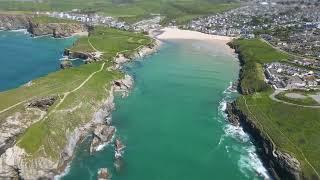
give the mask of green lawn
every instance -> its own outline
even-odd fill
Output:
[[[233,41],[230,45],[235,48],[238,53],[239,51],[239,56],[241,60],[242,65],[242,71],[240,79],[240,83],[241,89],[243,93],[252,93],[258,91],[262,91],[268,87],[266,83],[264,82],[263,67],[262,67],[264,63],[277,62],[275,61],[287,60],[289,57],[289,55],[276,50],[271,46],[265,42],[259,39],[248,39],[250,40],[242,39],[238,39]]]

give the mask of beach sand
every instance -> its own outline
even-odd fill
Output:
[[[230,52],[234,52],[234,50],[230,48],[227,44],[228,42],[232,41],[233,37],[224,36],[214,35],[207,34],[195,31],[186,30],[182,30],[177,28],[163,28],[155,34],[155,38],[159,39],[160,40],[195,40],[206,41],[212,43],[221,45],[230,50]]]

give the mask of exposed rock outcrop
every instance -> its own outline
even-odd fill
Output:
[[[264,164],[267,168],[271,175],[277,179],[304,179],[302,175],[301,166],[298,160],[294,157],[287,153],[280,151],[273,143],[269,138],[265,136],[252,120],[251,120],[243,113],[237,107],[237,106],[234,102],[228,104],[226,111],[228,114],[228,118],[231,124],[236,125],[241,125],[245,131],[249,133],[254,140],[254,144],[258,147],[257,151],[261,158]]]
[[[36,23],[32,21],[30,21],[30,23],[28,27],[28,32],[35,36],[51,35],[56,38],[60,38],[72,36],[73,34],[82,32],[87,31],[87,29],[85,25],[78,23],[48,23],[46,24]]]
[[[73,66],[72,62],[69,60],[63,60],[62,62],[61,60],[60,67],[61,69],[65,69],[70,68]]]
[[[98,174],[97,179],[100,180],[109,180],[111,176],[107,168],[101,168],[98,170]]]
[[[118,63],[117,64],[115,69],[119,69],[120,66],[121,68],[121,64],[125,63],[131,60],[141,58],[152,54],[159,50],[160,46],[161,46],[161,42],[159,40],[155,40],[154,42],[139,49],[137,52],[133,53],[129,53],[119,54],[114,58],[114,62]]]
[[[114,143],[115,149],[115,158],[118,159],[122,158],[124,147],[125,149],[125,145],[120,141],[121,140],[117,138]]]
[[[30,33],[34,36],[39,36],[48,35],[52,36],[56,38],[60,38],[72,36],[74,34],[88,31],[88,29],[86,25],[80,23],[74,22],[76,23],[69,22],[71,23],[38,23],[33,20],[34,15],[12,14],[0,14],[0,30],[10,30],[27,29],[29,33]]]
[[[30,26],[29,25],[30,20],[31,22],[32,16],[24,15],[19,15],[5,14],[1,14],[0,12],[0,30],[13,30],[22,29],[26,29]]]
[[[125,75],[124,79],[120,80],[118,80],[114,81],[114,83],[115,91],[118,92],[122,93],[122,97],[124,97],[128,95],[129,91],[133,86],[133,78],[131,76],[127,75]]]
[[[113,136],[115,132],[115,127],[106,125],[104,124],[100,124],[102,125],[97,125],[93,133],[93,139],[91,144],[90,151],[91,154],[95,152],[99,146],[107,143],[111,142]]]
[[[53,96],[51,97],[46,97],[40,98],[33,100],[32,101],[28,103],[28,107],[36,108],[40,108],[39,109],[47,111],[50,106],[53,105],[57,98],[58,97]]]
[[[114,161],[114,165],[116,169],[117,172],[120,172],[123,166],[123,156],[125,145],[120,141],[121,140],[117,138],[114,142],[114,159],[115,157]]]

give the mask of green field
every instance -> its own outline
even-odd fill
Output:
[[[254,92],[262,91],[268,87],[266,83],[264,82],[263,67],[262,67],[264,63],[277,62],[275,61],[287,60],[289,57],[289,55],[276,50],[271,46],[263,41],[259,39],[253,39],[247,40],[243,39],[234,40],[231,44],[232,48],[233,46],[239,54],[239,58],[241,59],[243,73],[241,73],[240,79],[240,83],[241,91],[246,94]]]
[[[320,171],[319,153],[320,145],[319,141],[320,135],[320,109],[308,108],[300,107],[277,102],[273,101],[269,96],[272,92],[266,91],[250,95],[242,96],[237,99],[237,105],[243,113],[247,115],[252,122],[268,137],[272,140],[275,145],[282,151],[290,154],[297,158],[301,164],[303,174],[307,179],[311,179],[314,177],[318,177],[314,170]]]
[[[134,22],[151,16],[153,14],[160,14],[167,17],[162,21],[165,24],[173,20],[179,23],[183,23],[193,18],[223,11],[239,6],[240,5],[233,0],[162,0],[44,0],[43,2],[21,1],[0,0],[0,10],[5,11],[22,11],[26,12],[45,11],[69,11],[73,9],[80,9],[85,12],[96,12],[115,17],[119,17],[130,22]]]
[[[61,153],[67,142],[66,137],[78,127],[91,121],[94,113],[103,105],[103,101],[109,96],[108,91],[113,80],[123,78],[123,74],[118,71],[110,71],[106,70],[114,63],[108,59],[101,59],[101,61],[55,72],[41,78],[32,81],[32,85],[28,87],[21,87],[0,93],[0,118],[2,122],[8,117],[20,112],[28,123],[34,122],[35,118],[40,120],[33,124],[23,133],[18,137],[17,145],[25,150],[29,155],[27,160],[31,162],[36,158],[45,157],[56,163]],[[121,51],[135,51],[137,47],[151,42],[151,39],[140,34],[127,32],[99,27],[89,33],[90,46],[78,46],[82,39],[74,46],[80,49],[89,51],[88,47],[92,46],[105,53],[110,57]],[[31,99],[52,96],[58,97],[54,104],[50,107],[43,117],[26,107]]]
[[[101,27],[95,27],[94,31],[90,32],[88,37],[81,37],[75,44],[71,49],[71,51],[90,52],[97,50],[103,53],[104,58],[109,60],[116,56],[118,52],[126,53],[128,54],[136,52],[140,47],[150,44],[154,41],[141,33],[134,33],[130,32],[122,31],[115,29],[108,28],[108,29]],[[94,49],[90,44],[90,43],[94,45]]]
[[[294,105],[290,105],[274,101],[269,97],[273,92],[269,86],[263,82],[263,73],[262,64],[276,61],[287,60],[289,55],[278,51],[264,42],[257,39],[248,40],[238,39],[233,42],[233,45],[239,53],[240,57],[242,61],[243,71],[241,75],[240,84],[242,89],[252,89],[251,94],[243,95],[237,98],[236,103],[237,107],[260,129],[266,137],[272,141],[281,151],[286,152],[297,158],[301,164],[303,175],[306,179],[319,179],[320,165],[319,156],[320,142],[319,144],[320,132],[320,109],[314,108],[308,108]],[[309,98],[307,103],[312,103]]]

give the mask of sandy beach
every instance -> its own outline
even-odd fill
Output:
[[[187,30],[183,30],[176,28],[165,28],[161,29],[162,33],[161,34],[157,36],[157,38],[162,40],[171,39],[179,39],[202,40],[221,41],[226,43],[232,40],[232,37],[206,34],[200,32]]]
[[[207,34],[195,31],[186,30],[182,30],[177,28],[170,28],[166,27],[168,28],[164,28],[159,31],[156,32],[155,37],[156,38],[160,40],[180,40],[178,39],[185,40],[195,40],[206,41],[212,43],[221,45],[225,47],[231,51],[229,52],[234,52],[234,50],[230,48],[227,44],[229,42],[234,38],[232,37],[225,36],[213,35]]]

